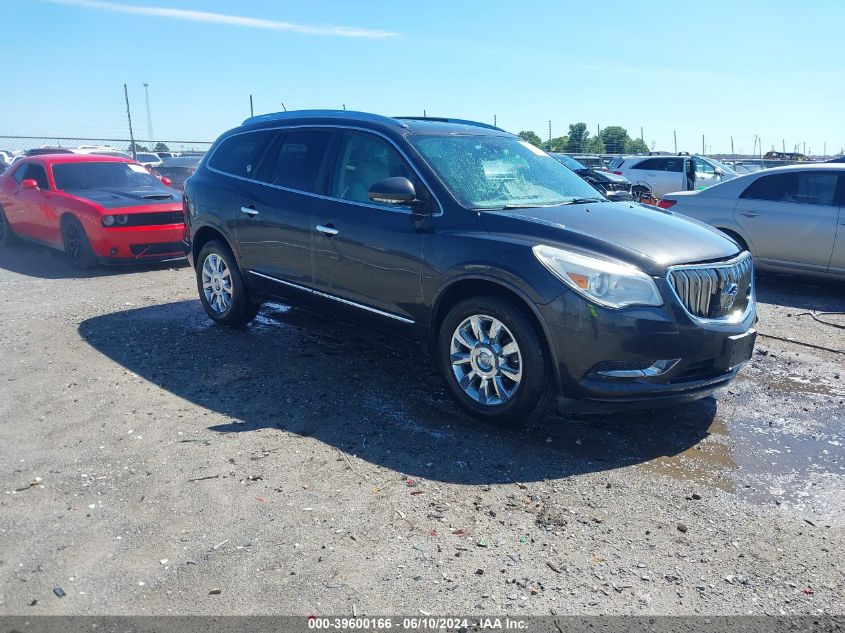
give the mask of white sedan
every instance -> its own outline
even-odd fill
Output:
[[[774,168],[739,177],[700,191],[682,191],[665,195],[658,206],[691,217],[720,229],[753,253],[758,269],[845,277],[845,164],[829,164],[817,163]]]

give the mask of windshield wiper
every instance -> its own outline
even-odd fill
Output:
[[[560,204],[583,204],[593,202],[603,202],[607,201],[603,198],[585,197],[583,198],[576,198],[565,202]]]

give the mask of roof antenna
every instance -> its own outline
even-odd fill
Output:
[[[427,118],[426,112],[425,108],[423,112],[424,112],[424,113],[423,117],[426,118]]]
[[[281,104],[283,108],[284,111],[287,112],[286,106],[285,106],[284,102],[281,102]]]

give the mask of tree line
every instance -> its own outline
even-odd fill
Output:
[[[647,154],[649,149],[646,143],[640,138],[631,138],[626,129],[620,126],[609,126],[601,130],[597,136],[590,136],[586,123],[580,122],[569,125],[569,134],[544,141],[534,132],[529,130],[519,132],[518,136],[524,140],[546,151],[554,152],[602,154],[606,153],[615,154],[621,153],[630,154]]]

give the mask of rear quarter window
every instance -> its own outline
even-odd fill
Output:
[[[213,169],[232,175],[247,178],[254,177],[255,170],[265,150],[276,133],[268,130],[260,131],[250,132],[232,135],[222,141],[211,156],[208,165]]]

